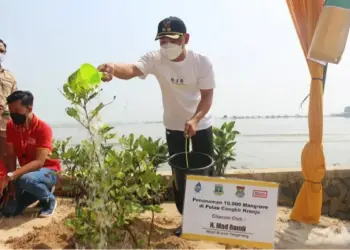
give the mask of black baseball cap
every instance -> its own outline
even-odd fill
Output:
[[[159,22],[158,27],[157,35],[155,39],[156,40],[157,40],[163,37],[168,37],[173,39],[177,39],[181,36],[188,32],[184,23],[180,18],[172,16],[166,18]]]

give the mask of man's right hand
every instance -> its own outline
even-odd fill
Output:
[[[111,63],[107,63],[109,64],[103,64],[99,66],[98,66],[97,70],[105,74],[103,76],[102,78],[102,81],[107,82],[111,81],[113,79],[114,65]]]

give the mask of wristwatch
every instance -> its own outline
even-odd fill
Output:
[[[7,172],[7,175],[12,182],[13,180],[13,176],[14,176],[13,172],[9,172],[8,174]]]

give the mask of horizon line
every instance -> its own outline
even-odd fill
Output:
[[[309,116],[305,115],[261,115],[241,116],[228,116],[224,115],[219,117],[215,115],[214,119],[220,119],[224,120],[229,119],[252,119],[250,118],[257,119],[276,119],[301,118],[306,118]],[[142,124],[159,124],[164,122],[161,120],[155,120],[153,121],[125,121],[127,122],[113,121],[105,122],[106,124],[117,125],[121,125]],[[57,122],[49,124],[53,127],[63,127],[78,126],[81,124],[70,122],[72,123],[55,123]],[[325,115],[322,117],[337,117],[329,113],[329,115]]]

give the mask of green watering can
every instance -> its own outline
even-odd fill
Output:
[[[76,88],[92,87],[99,84],[100,83],[103,76],[103,73],[98,71],[93,65],[86,63],[81,65],[79,69],[73,73],[68,77],[68,84]]]

